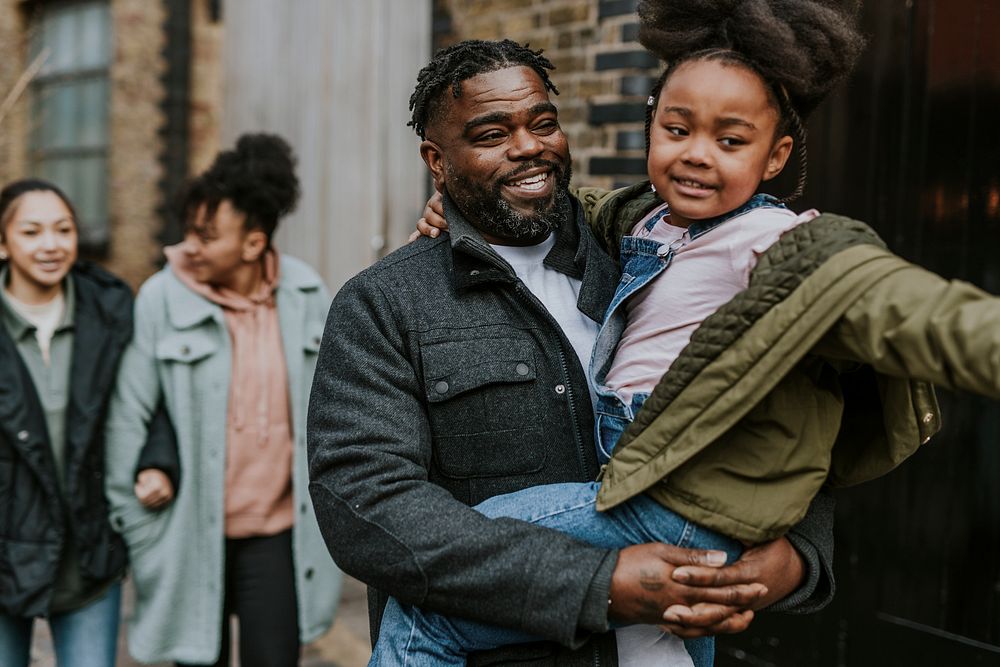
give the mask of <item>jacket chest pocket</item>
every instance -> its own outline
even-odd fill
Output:
[[[428,342],[421,344],[424,389],[434,441],[434,459],[442,474],[455,478],[491,477],[523,474],[540,470],[544,462],[544,449],[540,441],[538,384],[534,349],[530,342],[511,338],[486,338],[473,340]]]
[[[175,333],[160,340],[156,345],[155,354],[156,358],[161,361],[172,362],[184,364],[194,364],[210,356],[218,349],[219,345],[215,338],[204,331],[194,330]]]

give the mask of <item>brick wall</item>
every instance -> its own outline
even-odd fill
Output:
[[[561,94],[554,99],[560,110],[560,121],[569,138],[574,160],[574,181],[579,184],[608,187],[635,182],[645,176],[643,121],[644,104],[659,68],[659,62],[635,41],[637,29],[635,9],[638,0],[436,0],[434,6],[435,49],[463,39],[489,39],[510,38],[543,50],[556,67],[552,77]]]
[[[0,42],[3,46],[3,56],[0,60],[0,104],[4,103],[12,93],[19,79],[27,66],[23,17],[16,0],[0,0]],[[18,97],[9,98],[15,103],[0,120],[0,183],[5,183],[22,174],[25,168],[28,108],[26,91]]]

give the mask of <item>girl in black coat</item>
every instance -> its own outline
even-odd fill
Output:
[[[34,616],[48,617],[59,665],[114,666],[117,638],[121,581],[126,563],[125,547],[109,522],[103,487],[104,448],[102,424],[121,352],[132,333],[132,293],[125,283],[95,266],[77,261],[78,227],[72,204],[56,186],[40,180],[21,180],[0,190],[0,666],[27,667]]]

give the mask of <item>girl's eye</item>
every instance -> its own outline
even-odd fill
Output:
[[[723,137],[718,141],[723,145],[727,147],[735,147],[744,145],[747,142],[742,139],[735,137]]]
[[[679,126],[667,126],[666,128],[667,132],[675,136],[687,136],[688,132],[686,128]]]

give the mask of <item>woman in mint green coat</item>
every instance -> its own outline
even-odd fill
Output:
[[[129,652],[139,661],[227,665],[229,656],[228,618],[234,614],[240,622],[240,652],[243,664],[284,665],[297,663],[300,644],[314,640],[330,627],[339,598],[340,578],[318,530],[307,488],[305,417],[309,391],[330,297],[318,275],[302,261],[276,253],[270,241],[278,220],[294,206],[299,192],[291,150],[282,139],[268,135],[245,135],[233,150],[220,153],[212,167],[190,183],[182,200],[185,242],[165,249],[168,265],[144,284],[136,300],[135,335],[124,356],[107,424],[107,491],[113,523],[127,543],[137,597],[128,637]],[[140,461],[139,455],[154,409],[162,397],[176,432],[179,481],[169,465]]]

